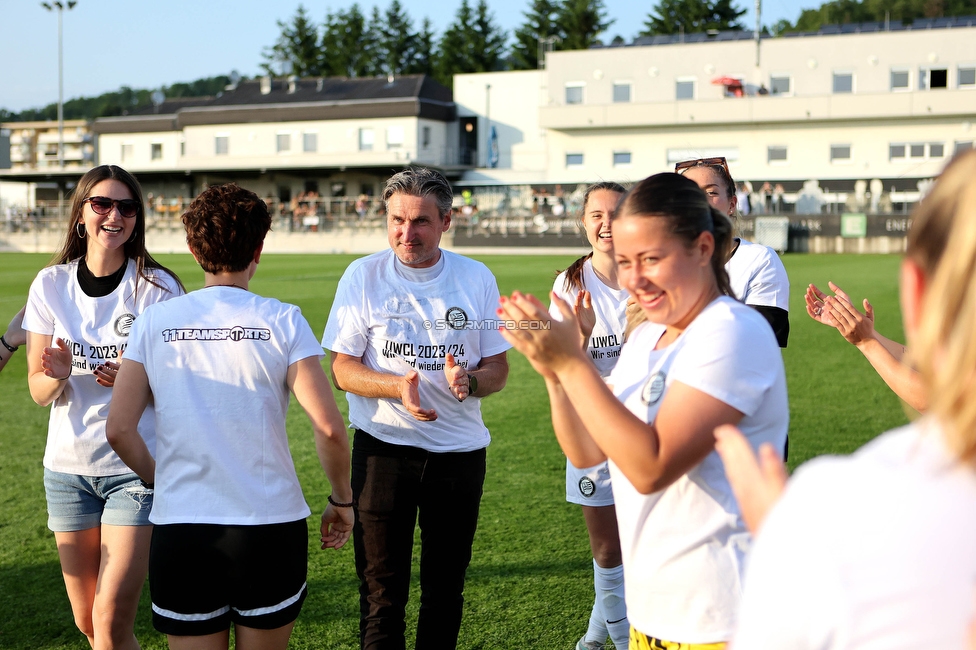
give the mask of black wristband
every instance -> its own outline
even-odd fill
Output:
[[[345,508],[349,508],[355,506],[355,501],[351,501],[347,503],[338,502],[334,500],[331,494],[330,494],[327,499],[330,504],[335,507]]]
[[[150,490],[154,489],[154,483],[148,483],[144,480],[140,478],[140,484],[145,488]]]
[[[0,342],[6,349],[12,353],[17,351],[19,349],[19,345],[18,347],[11,346],[5,339],[2,334],[0,337]]]

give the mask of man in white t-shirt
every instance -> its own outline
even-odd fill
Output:
[[[353,261],[340,280],[321,345],[331,351],[334,385],[347,392],[350,421],[355,428],[352,484],[357,517],[353,532],[357,573],[360,579],[361,648],[403,648],[415,523],[419,517],[422,545],[420,563],[421,603],[416,636],[417,648],[453,648],[456,644],[462,615],[464,575],[470,560],[485,472],[485,449],[491,439],[481,417],[480,399],[503,388],[508,376],[507,349],[495,319],[499,295],[494,277],[483,264],[438,248],[442,234],[451,226],[452,188],[440,173],[422,168],[402,171],[389,179],[384,192],[390,249]]]

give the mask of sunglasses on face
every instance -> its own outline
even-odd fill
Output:
[[[112,211],[113,207],[117,209],[120,215],[125,218],[130,218],[134,217],[138,214],[140,205],[138,201],[131,199],[116,200],[105,197],[96,196],[84,199],[83,203],[89,203],[92,209],[97,215],[104,216],[108,215]]]
[[[695,167],[702,166],[710,167],[715,166],[721,166],[731,179],[731,175],[725,157],[711,157],[709,158],[702,158],[680,162],[675,164],[675,172],[680,173],[685,170]]]

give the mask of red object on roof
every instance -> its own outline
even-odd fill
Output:
[[[727,76],[714,78],[711,83],[717,85],[722,85],[726,87],[726,91],[737,97],[741,97],[744,95],[743,84],[742,80]]]

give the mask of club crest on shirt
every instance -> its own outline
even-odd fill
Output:
[[[114,327],[115,332],[119,336],[128,337],[132,325],[135,319],[134,315],[130,313],[124,313],[115,320]]]
[[[446,311],[445,320],[452,329],[459,330],[464,328],[468,321],[468,317],[463,309],[459,307],[451,307]]]
[[[648,406],[655,404],[661,397],[664,391],[666,377],[665,373],[659,371],[648,378],[643,387],[641,393],[641,399],[644,404]]]
[[[585,497],[591,497],[595,493],[596,487],[595,483],[588,477],[584,475],[580,480],[578,485],[580,493]]]

